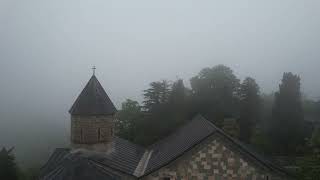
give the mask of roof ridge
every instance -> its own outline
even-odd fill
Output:
[[[133,174],[138,177],[139,177],[144,174],[148,165],[150,159],[153,152],[153,150],[146,150],[144,154],[141,158]]]
[[[160,139],[154,143],[146,147],[146,149],[151,150],[149,149],[155,148],[153,147],[159,144],[169,138],[173,136],[179,132],[184,128],[191,124],[192,122],[197,121],[198,121],[200,117],[201,119],[209,122],[209,121],[205,119],[202,115],[199,114],[197,115],[192,118],[186,123],[177,128],[176,130],[172,132],[168,135]]]

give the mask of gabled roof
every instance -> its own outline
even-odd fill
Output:
[[[259,165],[264,168],[283,175],[288,175],[285,170],[277,166],[267,158],[260,155],[247,145],[244,144],[228,135],[222,130],[200,115],[195,117],[188,123],[169,136],[156,143],[147,148],[153,152],[148,163],[146,170],[143,176],[147,175],[167,165],[175,160],[199,144],[203,142],[209,137],[213,136],[218,137],[228,144],[232,150],[238,152],[244,156],[249,160]]]
[[[69,111],[70,115],[111,115],[117,112],[116,108],[115,107],[105,91],[99,82],[95,75],[93,75],[80,94]]]
[[[143,148],[120,138],[115,137],[115,151],[110,154],[91,156],[85,155],[89,160],[103,167],[107,167],[131,176],[139,178],[147,175],[169,164],[189,151],[205,141],[210,137],[218,137],[226,143],[233,151],[237,151],[246,159],[258,165],[263,168],[287,177],[288,174],[283,169],[276,166],[272,163],[255,152],[247,146],[241,143],[228,135],[223,131],[201,116],[197,116],[180,128],[175,132],[169,136],[146,148]],[[43,169],[44,174],[52,172],[54,168],[57,168],[57,164],[61,164],[61,160],[65,155],[72,152],[70,150],[64,151],[57,149]]]

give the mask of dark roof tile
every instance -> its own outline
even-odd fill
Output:
[[[101,175],[100,171],[96,171],[97,167],[106,167],[114,169],[129,175],[133,175],[134,172],[145,150],[139,146],[117,137],[114,137],[114,146],[115,150],[111,154],[101,153],[95,153],[83,151],[75,152],[69,149],[65,149],[57,148],[41,171],[40,179],[45,180],[57,180],[70,178],[70,174],[72,172],[78,171],[79,169],[83,169],[82,175],[87,177],[87,174],[93,173],[92,179],[100,179],[93,176],[97,176]],[[114,177],[114,175],[108,173],[104,176],[110,176]],[[74,173],[73,175],[74,179],[78,179]],[[70,173],[66,172],[71,171]]]
[[[107,170],[88,158],[82,156],[77,153],[69,153],[58,165],[57,163],[55,167],[53,170],[41,177],[42,180],[67,180],[65,179],[76,180],[101,179],[110,180],[118,180],[121,178],[112,172]]]
[[[200,142],[207,137],[212,134],[215,130],[209,121],[206,120],[200,116],[198,116],[192,120],[184,126],[179,129],[171,135],[152,145],[148,149],[153,151],[146,170],[147,173],[166,164],[174,159]]]

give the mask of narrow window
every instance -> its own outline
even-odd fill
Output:
[[[98,128],[98,140],[100,141],[102,137],[101,136],[101,130],[102,129]]]
[[[110,135],[113,136],[113,128],[110,128]]]
[[[161,179],[163,180],[170,180],[170,177],[165,177],[163,178]]]
[[[80,141],[82,144],[83,140],[83,129],[81,127],[80,132]]]

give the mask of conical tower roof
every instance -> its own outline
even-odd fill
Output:
[[[117,112],[116,108],[115,107],[105,91],[99,82],[95,75],[93,75],[90,79],[81,93],[78,97],[69,111],[70,115],[112,115]]]

